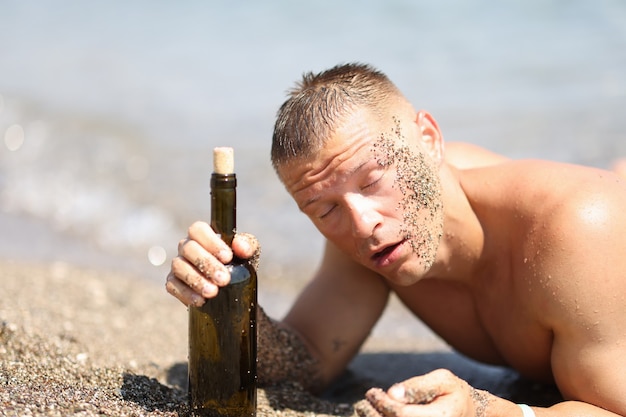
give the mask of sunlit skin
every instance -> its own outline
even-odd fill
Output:
[[[612,170],[623,177],[626,178],[626,158],[622,158],[617,160],[613,162]]]
[[[390,292],[395,292],[408,308],[458,351],[481,362],[511,366],[532,380],[555,382],[566,400],[549,408],[533,407],[537,417],[578,415],[601,416],[626,415],[626,237],[626,181],[614,173],[592,168],[541,161],[512,161],[471,145],[455,144],[445,146],[435,119],[425,111],[416,111],[402,99],[391,109],[390,118],[373,118],[365,111],[356,111],[334,131],[322,150],[311,157],[279,167],[280,178],[301,209],[328,240],[321,266],[281,323],[299,333],[319,363],[319,374],[326,385],[345,369],[384,310]],[[439,371],[402,382],[386,392],[380,390],[367,394],[371,411],[379,414],[475,416],[483,403],[487,416],[522,416],[517,405],[491,394],[478,394],[466,382],[447,371]],[[233,256],[205,223],[195,223],[181,244],[167,283],[168,290],[185,304],[202,303],[204,297],[213,296],[225,282],[223,263]],[[432,201],[441,201],[443,222],[434,220],[425,208],[415,215],[416,223],[408,226],[396,164],[381,164],[379,140],[386,135],[394,141],[394,149],[406,149],[412,162],[427,157],[441,184],[441,194]],[[257,247],[255,239],[238,235],[232,249],[240,257],[250,257]],[[431,245],[411,246],[408,231],[428,230],[428,236],[442,236]],[[435,398],[426,404],[411,404],[415,392],[429,392]],[[398,121],[402,135],[392,135]]]

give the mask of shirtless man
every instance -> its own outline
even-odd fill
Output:
[[[511,366],[527,378],[555,383],[566,400],[549,408],[520,406],[490,393],[477,390],[448,371],[439,370],[398,383],[387,391],[372,388],[357,410],[363,416],[532,416],[626,416],[626,181],[612,172],[579,166],[533,160],[513,161],[469,145],[451,145],[446,156],[442,134],[434,118],[427,111],[417,111],[382,73],[364,65],[348,64],[317,74],[307,74],[279,111],[273,138],[272,161],[281,180],[302,211],[325,237],[327,242],[321,266],[284,319],[278,323],[259,313],[259,377],[261,381],[295,380],[312,390],[322,389],[343,371],[380,317],[392,290],[414,314],[459,352],[485,363]],[[167,290],[185,304],[201,304],[229,280],[224,266],[234,254],[247,259],[259,248],[255,238],[238,234],[230,251],[204,222],[191,225],[188,237],[181,242],[166,283]],[[262,341],[270,334],[280,341],[270,346]],[[196,267],[202,262],[205,275]]]

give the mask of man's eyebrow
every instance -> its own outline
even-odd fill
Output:
[[[316,202],[320,197],[318,193],[317,195],[311,198],[304,202],[302,206],[300,206],[300,210],[303,211],[308,206]]]
[[[350,177],[354,175],[366,165],[370,162],[370,160],[366,160],[364,161],[354,168],[347,171],[346,170],[345,176]],[[302,211],[308,206],[314,203],[321,198],[320,197],[319,193],[304,202],[300,209]]]
[[[347,176],[351,176],[355,174],[360,170],[366,165],[370,162],[370,160],[366,160],[364,161],[356,167],[350,170],[346,173]]]

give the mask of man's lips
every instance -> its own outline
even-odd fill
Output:
[[[404,240],[391,245],[387,246],[381,250],[375,253],[371,257],[372,261],[379,267],[386,266],[394,261],[396,257],[395,258],[396,250],[406,241]]]

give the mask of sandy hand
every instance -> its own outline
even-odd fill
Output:
[[[166,279],[166,290],[186,305],[194,305],[198,307],[204,304],[206,298],[216,297],[220,287],[227,285],[230,281],[230,274],[226,266],[235,256],[241,259],[249,259],[256,269],[260,254],[260,244],[253,235],[245,233],[237,233],[232,242],[232,248],[227,245],[218,234],[214,232],[208,223],[199,221],[192,224],[188,230],[188,236],[180,241],[178,247],[178,256],[173,259],[170,272]]]
[[[484,417],[490,400],[490,393],[474,389],[470,385],[447,370],[437,370],[428,374],[416,377],[394,385],[386,392],[379,388],[370,389],[366,394],[366,398],[355,406],[357,414],[362,417],[376,417],[385,416],[390,417],[401,416],[448,415],[462,417]]]
[[[368,400],[364,399],[355,404],[355,408],[356,414],[360,417],[380,417],[381,415],[373,406]]]
[[[355,410],[360,417],[368,417],[395,416],[400,415],[400,409],[404,408],[407,404],[427,404],[433,401],[437,396],[435,391],[431,389],[425,390],[421,390],[410,386],[406,387],[402,384],[395,384],[385,393],[381,388],[371,388],[366,394],[366,399],[359,402],[355,405]]]
[[[419,387],[414,387],[407,384],[395,384],[388,391],[389,396],[402,402],[408,404],[427,404],[433,401],[437,396],[437,391],[431,388],[424,389]]]

